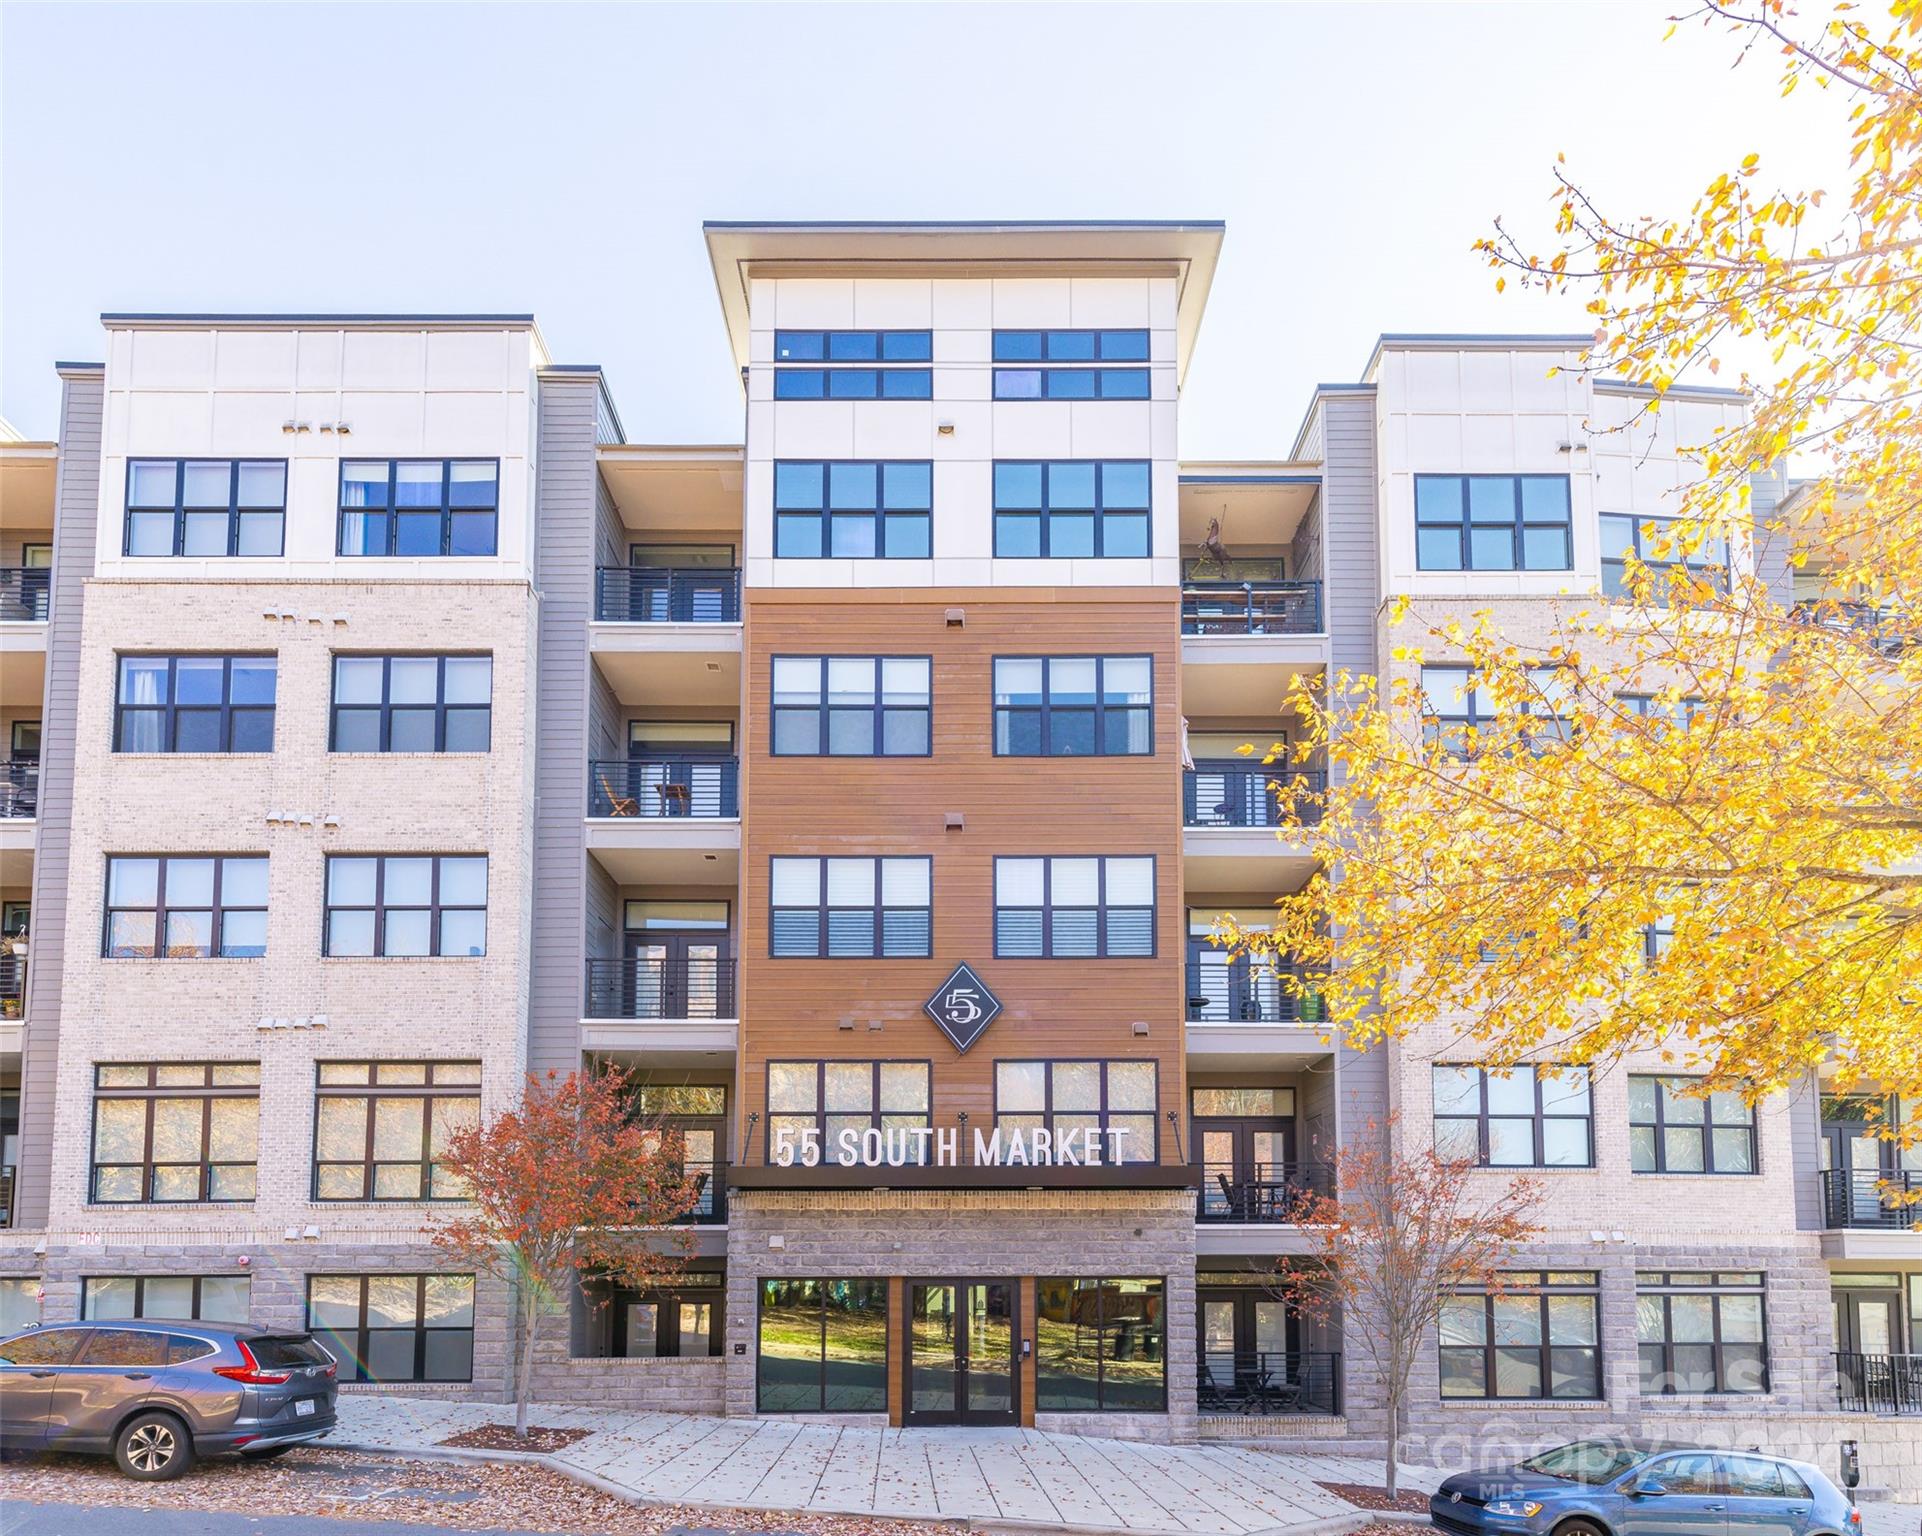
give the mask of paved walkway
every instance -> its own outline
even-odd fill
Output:
[[[882,1429],[781,1420],[622,1412],[542,1405],[533,1417],[543,1427],[586,1427],[594,1433],[548,1458],[640,1501],[670,1501],[715,1507],[1007,1522],[1162,1536],[1250,1536],[1357,1514],[1353,1506],[1317,1486],[1318,1480],[1380,1483],[1380,1462],[1340,1456],[1285,1455],[1224,1445],[1166,1445],[1003,1428]],[[507,1406],[343,1394],[334,1446],[401,1452],[427,1450],[464,1429],[512,1418]],[[1440,1476],[1432,1468],[1403,1471],[1404,1486],[1429,1490]]]

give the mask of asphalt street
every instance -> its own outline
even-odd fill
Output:
[[[415,1523],[302,1516],[257,1516],[228,1512],[144,1509],[118,1506],[96,1507],[51,1503],[37,1504],[0,1499],[0,1536],[419,1536],[436,1528]],[[587,1536],[579,1532],[516,1530],[487,1536]]]

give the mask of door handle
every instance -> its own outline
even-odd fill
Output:
[[[30,1370],[29,1375],[35,1378],[45,1378],[54,1376],[56,1372],[52,1370]]]
[[[150,1379],[150,1373],[146,1372],[128,1372],[123,1374],[123,1379],[134,1380],[143,1380]]]

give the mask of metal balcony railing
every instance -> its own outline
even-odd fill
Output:
[[[699,1190],[697,1204],[677,1221],[679,1225],[721,1225],[727,1222],[727,1164],[718,1160],[712,1163],[686,1165],[697,1181]]]
[[[44,567],[0,567],[0,621],[46,622],[49,612],[51,569]]]
[[[603,622],[648,623],[735,623],[740,621],[740,571],[734,568],[656,567],[600,567],[597,572],[596,619]]]
[[[1922,1354],[1876,1354],[1838,1351],[1835,1355],[1839,1405],[1842,1411],[1889,1415],[1922,1415]]]
[[[1319,992],[1308,992],[1298,997],[1286,989],[1277,973],[1257,965],[1244,956],[1230,959],[1226,950],[1209,949],[1189,954],[1186,971],[1186,1018],[1192,1022],[1267,1024],[1322,1021],[1324,1010]]]
[[[1198,1355],[1198,1411],[1203,1415],[1336,1414],[1340,1412],[1340,1353],[1327,1351],[1223,1351],[1204,1347]]]
[[[24,1008],[26,961],[20,954],[0,954],[0,1020],[16,1020],[23,1016]]]
[[[1330,1195],[1333,1191],[1333,1167],[1327,1163],[1292,1162],[1249,1165],[1240,1169],[1196,1164],[1198,1178],[1197,1221],[1269,1224],[1290,1224],[1296,1222],[1303,1197],[1310,1195]]]
[[[1287,783],[1298,787],[1290,809],[1302,825],[1315,825],[1320,821],[1321,803],[1300,797],[1303,792],[1318,795],[1327,789],[1324,771],[1293,768],[1283,764],[1265,766],[1240,760],[1201,760],[1183,773],[1183,817],[1185,827],[1278,828],[1284,824],[1281,793],[1276,786]]]
[[[0,764],[0,818],[32,818],[37,816],[38,783],[40,764],[36,761],[8,761]]]
[[[733,818],[739,815],[737,786],[738,764],[733,758],[674,756],[592,761],[589,766],[589,817],[692,818]]]
[[[1889,1230],[1908,1230],[1922,1224],[1922,1172],[1907,1170],[1829,1170],[1820,1173],[1825,1228],[1831,1229],[1862,1228]]]
[[[1317,581],[1217,581],[1185,583],[1181,598],[1181,632],[1187,636],[1316,634],[1322,632],[1322,584]]]
[[[11,1228],[14,1224],[14,1199],[16,1184],[16,1168],[11,1165],[0,1165],[0,1228]]]
[[[734,960],[705,957],[670,958],[633,957],[587,960],[585,1017],[599,1019],[668,1020],[735,1019]]]

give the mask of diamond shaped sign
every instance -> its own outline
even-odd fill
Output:
[[[1002,1010],[1002,1004],[966,963],[957,967],[924,1006],[924,1010],[960,1053],[965,1053]]]

